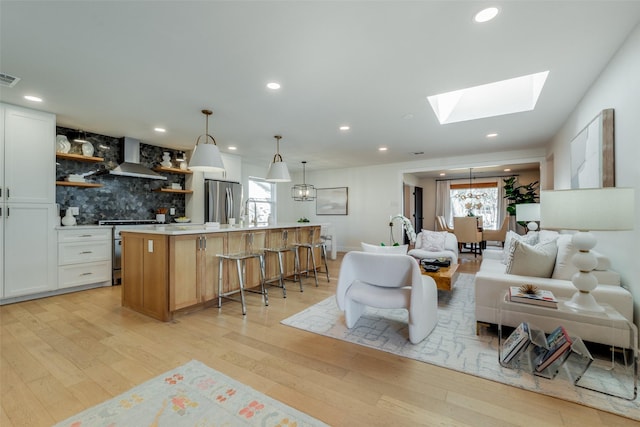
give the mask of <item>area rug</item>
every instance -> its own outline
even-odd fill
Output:
[[[353,329],[346,329],[343,313],[337,308],[335,297],[331,297],[302,311],[282,321],[286,325],[439,366],[592,407],[634,419],[640,420],[640,410],[637,401],[630,401],[574,386],[562,371],[552,380],[536,376],[524,371],[502,367],[498,362],[498,339],[496,331],[482,328],[480,335],[476,335],[475,306],[473,275],[460,273],[452,292],[438,291],[438,324],[432,333],[421,343],[414,345],[408,342],[407,311],[376,309],[368,307]],[[617,390],[623,386],[632,396],[633,376],[630,368],[616,366],[615,373],[624,371],[622,386],[618,378],[610,378],[607,362],[595,360],[580,383],[595,384],[602,388],[613,387]]]
[[[186,364],[146,382],[114,398],[80,413],[56,425],[55,427],[67,426],[71,427],[166,426],[326,426],[326,424],[234,380],[196,360],[192,360]]]

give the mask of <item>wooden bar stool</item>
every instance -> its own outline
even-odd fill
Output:
[[[286,298],[286,291],[285,280],[299,281],[300,291],[303,292],[302,281],[298,274],[300,266],[297,246],[289,241],[289,230],[285,229],[280,232],[271,233],[270,237],[269,246],[264,248],[265,252],[277,255],[279,271],[279,274],[277,279],[266,280],[265,284],[282,288],[283,292],[283,297]],[[293,253],[294,259],[294,270],[293,279],[288,279],[285,275],[285,273],[283,257],[289,252]],[[278,285],[274,284],[276,280],[278,281]]]
[[[242,233],[239,244],[233,243],[229,241],[227,247],[230,248],[227,253],[218,254],[219,260],[218,295],[218,307],[221,307],[223,298],[239,302],[241,302],[243,315],[246,315],[246,305],[244,291],[263,294],[265,306],[268,306],[268,295],[265,286],[265,268],[264,251],[256,248],[264,244],[266,232],[254,232]],[[223,293],[223,271],[225,260],[231,261],[235,261],[239,285],[239,289]],[[257,259],[259,263],[260,285],[258,290],[245,288],[246,276],[246,265],[247,261],[253,259]],[[240,300],[232,297],[236,294],[240,294]]]

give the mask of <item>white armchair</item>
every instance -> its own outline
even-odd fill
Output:
[[[353,251],[346,254],[342,262],[337,287],[336,296],[338,307],[344,311],[347,328],[352,328],[368,306],[387,309],[405,308],[409,310],[409,338],[411,343],[416,344],[428,336],[437,324],[437,290],[435,282],[431,277],[422,275],[418,264],[415,259],[407,255],[375,253]]]
[[[443,248],[439,248],[439,250],[434,250],[434,248],[427,248],[424,243],[423,233],[428,232],[424,230],[422,232],[418,233],[414,248],[408,251],[408,255],[418,259],[429,258],[450,258],[452,264],[457,264],[459,256],[458,242],[454,233],[446,232]]]

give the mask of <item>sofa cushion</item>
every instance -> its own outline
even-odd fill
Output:
[[[446,235],[449,233],[445,231],[438,232],[427,230],[422,230],[421,234],[422,238],[420,249],[428,251],[443,251],[445,248]]]
[[[520,235],[510,230],[506,233],[503,251],[503,257],[502,261],[505,266],[508,262],[512,249],[511,247],[514,241],[520,241],[526,243],[530,245],[535,245],[538,241],[539,238],[538,233],[534,232],[524,235]]]
[[[579,271],[572,261],[572,257],[577,251],[571,240],[572,234],[561,234],[558,238],[557,242],[558,246],[558,251],[552,278],[564,280],[571,280],[572,276]],[[600,284],[608,284],[619,285],[619,275],[616,273],[609,275],[604,273],[611,269],[611,263],[609,258],[594,250],[590,251],[596,256],[597,264],[594,272],[598,278]],[[598,274],[599,271],[604,274]]]
[[[506,273],[526,276],[541,277],[547,278],[551,277],[556,259],[557,247],[555,240],[546,241],[533,246],[525,243],[519,240],[514,240],[512,244],[511,254],[507,264]]]

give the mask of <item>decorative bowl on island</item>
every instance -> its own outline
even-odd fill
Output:
[[[190,222],[190,218],[186,217],[178,217],[173,220],[178,223],[186,223]]]

